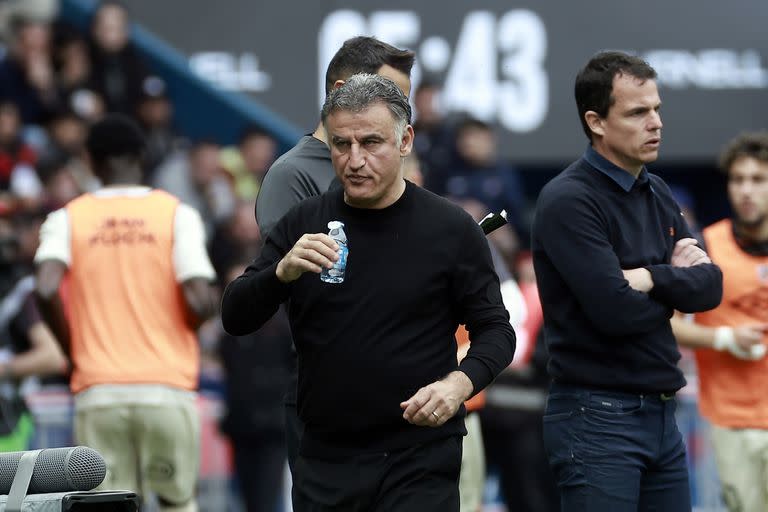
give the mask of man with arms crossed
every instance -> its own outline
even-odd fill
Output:
[[[675,392],[684,385],[684,377],[676,365],[679,355],[670,324],[673,309],[697,313],[717,306],[722,293],[722,273],[695,244],[667,185],[644,167],[657,159],[662,126],[655,71],[643,60],[620,52],[602,52],[593,57],[576,77],[575,96],[582,127],[591,143],[582,157],[546,185],[539,196],[532,234],[534,264],[543,308],[545,336],[550,355],[548,371],[553,380],[544,417],[543,440],[559,487],[562,511],[685,511],[691,508],[684,443],[675,421]]]
[[[135,490],[142,494],[151,491],[157,495],[162,511],[197,511],[195,496],[199,455],[199,426],[195,392],[199,370],[199,348],[194,328],[216,312],[216,295],[211,285],[215,275],[206,252],[202,221],[196,211],[165,192],[141,186],[144,137],[134,122],[120,115],[111,115],[92,126],[86,145],[93,172],[105,185],[100,190],[82,195],[50,215],[41,229],[41,242],[35,258],[37,265],[37,291],[47,320],[69,349],[73,366],[70,385],[75,401],[75,434],[77,442],[94,448],[104,456],[108,471],[102,488]],[[67,312],[66,317],[60,293],[65,275]]]
[[[256,219],[264,240],[279,219],[296,204],[310,197],[319,195],[328,190],[335,176],[323,124],[319,123],[314,132],[303,137],[296,146],[284,154],[271,166],[262,183],[256,205]],[[408,97],[410,90],[410,72],[414,62],[414,55],[412,51],[398,49],[372,37],[361,36],[347,40],[333,57],[327,68],[325,86],[327,95],[355,73],[374,73],[392,79]],[[285,398],[286,412],[286,440],[289,466],[292,472],[303,428],[296,412],[296,372],[294,363],[294,369]]]
[[[483,231],[461,208],[403,179],[402,161],[412,150],[413,135],[408,99],[394,82],[374,74],[355,75],[326,98],[321,117],[329,139],[333,164],[342,187],[302,202],[278,222],[267,239],[260,257],[226,289],[221,307],[225,330],[235,335],[255,330],[285,301],[290,300],[289,314],[299,359],[298,412],[305,426],[294,478],[293,498],[296,511],[457,511],[464,401],[485,387],[512,359],[515,341]],[[350,249],[343,283],[327,284],[316,275],[338,259],[336,243],[326,234],[329,221],[342,221]],[[465,358],[457,365],[454,333],[460,322],[465,324],[473,341]]]
[[[694,322],[688,322],[679,314],[671,322],[679,344],[695,348],[699,377],[699,402],[701,413],[712,423],[712,439],[725,502],[731,512],[764,512],[768,503],[768,361],[765,357],[768,311],[765,301],[768,294],[768,132],[743,134],[731,141],[721,155],[720,164],[727,177],[727,193],[733,212],[732,218],[719,221],[703,230],[704,243],[713,261],[722,268],[724,278],[722,303],[716,309],[695,315]]]

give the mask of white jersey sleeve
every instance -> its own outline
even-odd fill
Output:
[[[47,260],[54,260],[61,261],[69,267],[71,262],[70,233],[68,217],[66,209],[62,208],[49,214],[40,229],[40,243],[34,258],[35,263],[40,263]]]
[[[215,279],[216,275],[207,252],[204,225],[198,211],[186,204],[182,203],[177,206],[174,222],[173,260],[177,282],[182,282],[194,278]]]

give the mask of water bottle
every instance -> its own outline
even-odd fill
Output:
[[[348,250],[346,234],[343,229],[344,225],[342,221],[331,221],[328,223],[329,235],[339,246],[338,253],[339,258],[330,269],[323,268],[320,275],[320,279],[324,282],[337,284],[343,282],[345,277],[345,271],[349,250]]]

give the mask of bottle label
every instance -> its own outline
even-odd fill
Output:
[[[343,230],[344,224],[339,221],[331,221],[328,223],[329,235],[339,246],[338,253],[338,259],[330,269],[323,269],[320,275],[321,281],[329,283],[340,283],[344,281],[346,267],[349,249],[346,244],[346,236]]]
[[[337,253],[339,258],[330,269],[323,269],[320,276],[322,281],[329,283],[340,283],[344,281],[345,273],[345,268],[347,263],[348,253],[349,251],[347,246],[339,242],[339,249]]]
[[[339,258],[334,264],[334,268],[343,269],[346,267],[347,259],[349,250],[346,245],[339,244],[339,248],[338,252]]]

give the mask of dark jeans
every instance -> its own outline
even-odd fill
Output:
[[[459,496],[458,481],[460,472],[462,451],[462,437],[454,436],[398,451],[364,454],[329,460],[318,459],[301,455],[297,459],[293,490],[293,512],[459,512]]]
[[[691,510],[690,494],[685,447],[675,419],[676,402],[674,398],[657,393],[644,395],[586,389],[558,384],[552,384],[543,423],[543,435],[549,461],[558,484],[562,512],[591,511],[632,512],[687,512]]]

